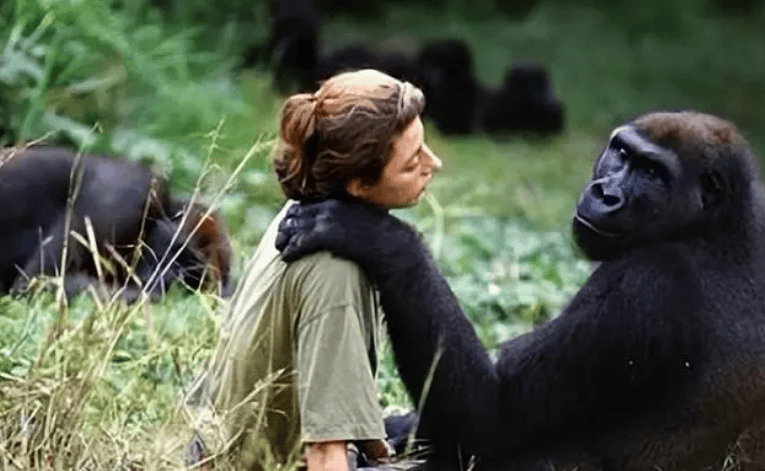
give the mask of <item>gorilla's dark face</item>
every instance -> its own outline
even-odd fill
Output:
[[[589,258],[595,260],[606,260],[642,243],[668,240],[679,230],[687,227],[700,219],[704,209],[701,188],[697,178],[689,178],[675,150],[657,145],[643,136],[633,126],[627,125],[614,130],[607,145],[594,165],[592,181],[581,194],[573,220],[573,231],[576,242]]]

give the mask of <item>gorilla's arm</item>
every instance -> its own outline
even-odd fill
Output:
[[[459,442],[463,456],[483,453],[482,448],[496,432],[499,384],[492,361],[482,346],[471,324],[464,316],[446,281],[436,268],[429,252],[414,229],[392,216],[372,207],[333,200],[316,204],[296,204],[291,207],[281,225],[277,246],[288,261],[324,248],[342,257],[354,260],[370,273],[378,286],[390,336],[401,376],[417,406],[424,393],[427,399],[419,421],[424,436],[437,437],[442,450],[453,449]],[[435,361],[435,368],[430,386],[426,385]]]
[[[387,213],[362,205],[330,200],[322,203],[294,205],[281,225],[277,245],[287,261],[324,248],[358,263],[370,273],[377,283],[401,377],[415,400],[419,400],[434,356],[441,354],[421,419],[423,435],[433,440],[438,453],[460,443],[463,457],[475,454],[489,460],[503,453],[528,450],[556,436],[563,439],[586,439],[630,417],[640,417],[650,404],[665,404],[665,412],[674,408],[665,398],[686,396],[677,391],[697,369],[702,333],[694,316],[696,300],[701,298],[693,273],[673,250],[654,247],[647,253],[637,253],[616,263],[604,262],[559,316],[527,334],[504,343],[495,369],[444,279],[414,230]]]
[[[504,444],[512,449],[550,442],[552,436],[560,439],[593,438],[614,426],[638,418],[649,421],[661,417],[662,423],[671,411],[678,412],[682,404],[674,404],[671,398],[686,398],[687,394],[682,388],[694,382],[690,379],[701,369],[700,349],[711,335],[702,325],[697,316],[701,295],[692,270],[679,254],[670,247],[655,246],[652,251],[638,251],[616,262],[606,262],[601,265],[558,317],[526,334],[503,343],[497,364],[497,371],[502,384],[502,414],[512,425],[502,430]]]

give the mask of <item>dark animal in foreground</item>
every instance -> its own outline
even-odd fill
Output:
[[[762,429],[765,422],[765,197],[759,172],[747,143],[731,124],[710,115],[683,112],[648,114],[615,129],[594,165],[592,180],[582,193],[573,218],[573,236],[585,255],[601,263],[557,318],[502,345],[496,363],[489,357],[415,230],[384,212],[369,206],[334,200],[293,206],[283,222],[277,243],[287,261],[324,248],[358,263],[375,278],[400,374],[415,404],[426,395],[418,430],[431,441],[434,451],[426,467],[435,470],[466,469],[472,459],[476,470],[571,469],[694,471],[720,468],[731,447],[739,446],[746,469],[765,469]],[[428,391],[423,390],[434,362],[436,367]]]
[[[401,454],[405,452],[410,436],[416,434],[419,418],[416,413],[412,412],[407,412],[409,413],[389,415],[385,417],[384,422],[386,435],[386,439],[390,446],[395,450],[396,454]]]
[[[229,291],[230,246],[224,222],[218,214],[205,215],[208,209],[198,204],[190,205],[170,197],[166,182],[139,164],[100,156],[82,156],[79,161],[74,153],[62,148],[50,147],[33,147],[21,149],[7,148],[0,153],[0,207],[4,208],[0,220],[0,293],[24,290],[30,279],[41,274],[56,275],[66,266],[65,289],[69,295],[99,281],[118,287],[125,286],[123,296],[133,300],[142,289],[152,297],[162,295],[173,280],[182,280],[194,289],[206,284],[220,287],[224,295]],[[62,266],[62,251],[66,248],[66,260]],[[97,258],[89,247],[97,247]],[[75,232],[81,237],[64,237]],[[71,195],[71,211],[67,206]]]

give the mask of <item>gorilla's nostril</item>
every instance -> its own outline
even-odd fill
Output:
[[[620,204],[621,200],[618,196],[610,195],[607,194],[603,196],[603,203],[607,206],[616,206]]]

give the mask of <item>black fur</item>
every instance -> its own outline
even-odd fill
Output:
[[[580,228],[577,240],[587,254],[612,233],[625,239],[598,253],[603,261],[559,316],[529,333],[503,343],[496,364],[490,359],[415,230],[379,209],[337,200],[293,206],[283,222],[277,244],[287,261],[323,248],[359,263],[376,280],[401,376],[416,405],[425,396],[419,430],[433,443],[434,453],[426,467],[436,470],[466,469],[472,456],[478,471],[536,469],[683,470],[720,469],[724,457],[739,436],[765,423],[765,198],[759,176],[746,144],[730,125],[713,117],[692,113],[646,115],[628,126],[624,139],[632,155],[624,154],[619,135],[611,140],[596,164],[592,184],[585,189],[575,223]],[[648,169],[654,158],[666,166],[667,175]],[[432,369],[434,373],[429,391],[422,390]],[[709,185],[708,174],[718,174],[718,185]],[[651,237],[639,236],[642,226]],[[618,232],[623,223],[631,232]]]
[[[87,155],[78,160],[73,152],[57,147],[35,147],[22,149],[6,149],[0,153],[0,224],[4,229],[0,233],[0,293],[25,290],[29,280],[41,274],[54,275],[61,271],[61,254],[66,245],[66,292],[71,295],[98,281],[99,274],[91,252],[73,237],[64,237],[66,233],[76,232],[88,241],[88,219],[102,262],[103,280],[128,287],[122,293],[127,300],[135,299],[142,287],[152,298],[161,295],[173,280],[182,279],[194,288],[200,287],[206,273],[213,268],[224,294],[229,292],[230,247],[223,222],[213,213],[192,236],[191,231],[207,209],[199,205],[189,206],[170,197],[165,181],[137,163],[100,156]],[[191,212],[184,222],[182,214],[190,208]],[[130,278],[131,268],[139,283]]]
[[[560,133],[564,129],[565,105],[555,95],[551,88],[547,71],[540,64],[515,64],[508,69],[502,86],[496,90],[484,90],[482,98],[483,104],[479,118],[481,130],[490,133],[510,131],[528,131],[544,134]]]
[[[453,39],[433,42],[425,45],[418,55],[417,60],[420,77],[419,83],[426,97],[426,107],[425,114],[433,119],[441,132],[445,134],[468,134],[475,130],[476,103],[478,90],[477,82],[474,76],[472,51],[465,41]]]
[[[445,134],[466,134],[480,132],[492,134],[528,131],[543,135],[561,132],[564,128],[565,106],[555,95],[551,88],[548,73],[542,65],[530,63],[518,63],[509,67],[502,85],[496,89],[487,88],[474,76],[472,51],[467,43],[461,40],[452,39],[432,42],[424,46],[417,57],[416,84],[422,88],[426,97],[426,115],[432,118],[441,132]]]
[[[305,83],[304,89],[316,89],[320,82],[342,72],[367,68],[374,68],[399,79],[411,82],[422,89],[426,97],[425,115],[431,118],[441,132],[447,135],[459,135],[483,132],[497,134],[529,131],[543,135],[561,132],[564,128],[565,106],[555,95],[551,88],[548,73],[540,64],[515,64],[508,68],[504,82],[497,89],[488,89],[474,77],[472,52],[467,42],[456,39],[448,39],[427,43],[413,58],[402,52],[373,49],[361,44],[344,46],[327,55],[316,55],[306,51],[300,57],[315,58],[314,78],[309,80],[303,78],[314,59],[294,69],[276,69],[276,82],[283,82],[287,72],[294,74],[301,70],[298,81]],[[310,28],[295,28],[307,35]]]
[[[319,51],[318,39],[320,20],[319,13],[314,0],[271,0],[270,4],[273,24],[268,46],[268,61],[273,68],[273,82],[278,91],[285,94],[295,91],[310,91],[316,87],[315,78],[315,71],[318,63]]]
[[[419,417],[414,411],[402,414],[394,414],[385,417],[384,424],[386,435],[386,439],[388,443],[395,451],[396,455],[401,455],[407,452],[407,447],[411,437],[412,444],[416,443],[414,438],[418,437],[417,430],[419,422]]]
[[[402,52],[386,51],[377,51],[360,44],[356,44],[343,47],[326,56],[320,58],[318,64],[316,72],[316,83],[325,80],[340,72],[369,68],[377,69],[399,79],[414,83],[418,81],[419,73],[414,61]]]

